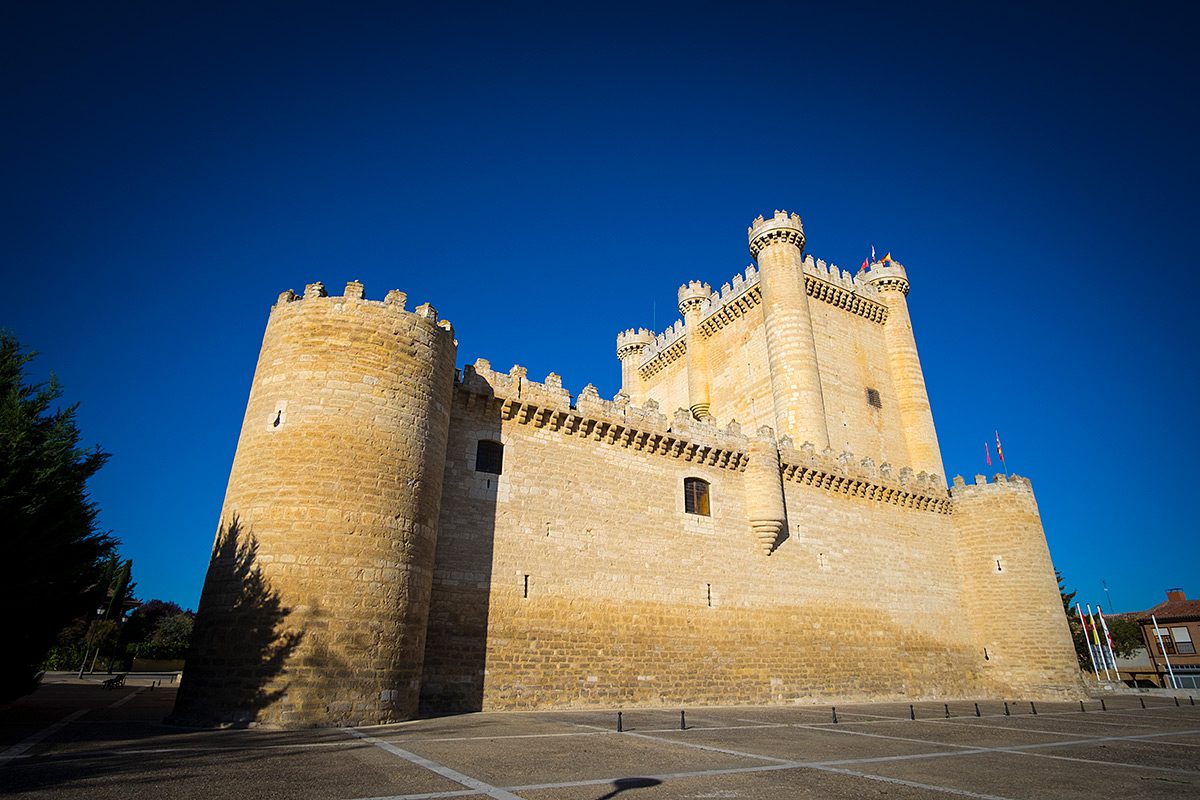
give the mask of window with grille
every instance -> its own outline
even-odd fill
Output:
[[[486,440],[480,440],[477,445],[475,468],[476,472],[488,473],[498,475],[502,474],[503,458],[503,444],[499,442]]]
[[[875,408],[882,408],[881,396],[878,390],[874,388],[866,388],[866,397],[869,405]]]
[[[706,516],[710,516],[710,483],[698,478],[684,478],[685,509],[687,513]]]
[[[1154,634],[1154,638],[1157,639],[1159,646],[1161,652],[1167,655],[1176,655],[1176,650],[1169,629],[1162,629]]]
[[[1171,636],[1175,644],[1177,652],[1182,655],[1194,655],[1196,652],[1188,627],[1171,627],[1170,632]]]

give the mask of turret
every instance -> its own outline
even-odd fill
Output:
[[[301,299],[288,290],[270,312],[221,515],[221,524],[200,603],[193,644],[176,708],[176,719],[196,723],[265,723],[281,725],[362,725],[407,719],[416,714],[445,462],[456,347],[451,326],[428,304],[406,312],[404,293],[393,291],[382,302],[364,300],[362,284],[351,282],[342,297],[329,297],[321,284],[310,284]]]
[[[616,342],[616,351],[622,367],[622,392],[627,395],[634,404],[641,405],[645,399],[645,388],[638,370],[645,356],[646,350],[654,343],[654,333],[644,329],[628,329],[618,334]]]
[[[706,420],[710,419],[710,380],[706,341],[700,336],[699,325],[704,311],[709,304],[712,293],[710,284],[693,281],[678,288],[679,309],[685,323],[689,409],[696,420]]]
[[[910,285],[904,267],[888,258],[884,263],[874,263],[865,275],[865,281],[879,289],[879,300],[888,307],[888,315],[883,327],[892,380],[897,395],[899,412],[910,463],[914,470],[940,474],[944,472],[929,399],[918,354],[906,300]]]
[[[819,451],[830,445],[811,316],[803,271],[802,257],[805,241],[802,224],[798,215],[776,210],[772,219],[756,218],[748,230],[749,248],[758,265],[776,430],[779,435],[787,434],[798,441],[811,441]]]
[[[780,456],[773,432],[768,426],[759,429],[757,438],[752,439],[749,446],[749,458],[745,473],[745,505],[754,538],[764,553],[768,555],[774,550],[787,523]]]

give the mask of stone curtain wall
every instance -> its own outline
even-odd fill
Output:
[[[482,365],[466,370],[454,403],[422,693],[426,711],[624,705],[759,703],[894,697],[967,697],[1029,690],[1014,673],[991,677],[967,608],[971,588],[961,580],[956,519],[941,482],[782,446],[788,524],[785,538],[766,556],[748,525],[744,480],[749,440],[739,432],[653,414],[603,401],[586,390],[573,410],[561,388],[529,382],[520,368],[505,376]],[[712,517],[684,513],[683,478],[696,476],[711,483]],[[473,460],[479,438],[504,442],[503,475],[476,473]]]
[[[287,725],[358,725],[410,718],[416,712],[454,375],[455,345],[451,329],[428,304],[406,312],[404,294],[392,291],[384,302],[363,300],[361,284],[350,283],[344,297],[327,297],[321,284],[310,285],[302,299],[287,291],[271,312],[222,511],[222,531],[200,603],[195,646],[188,662],[176,711],[178,719],[201,722],[262,722]],[[236,520],[237,541],[228,542],[228,531]]]

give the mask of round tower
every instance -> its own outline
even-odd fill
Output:
[[[176,707],[177,719],[207,723],[264,723],[291,726],[376,724],[409,718],[416,714],[446,451],[456,349],[452,328],[427,304],[406,312],[404,294],[393,291],[382,302],[364,300],[362,284],[351,282],[342,297],[328,297],[321,284],[309,284],[302,299],[286,291],[271,311],[229,480],[218,535],[200,603],[192,649]]]
[[[802,256],[805,240],[800,216],[777,210],[772,219],[756,218],[748,230],[749,249],[758,264],[769,367],[777,434],[790,436],[798,442],[810,441],[819,452],[830,445],[810,310],[803,271]]]
[[[866,282],[878,288],[881,302],[888,308],[888,314],[884,327],[884,334],[893,384],[897,394],[899,412],[910,463],[914,471],[943,475],[943,466],[929,399],[918,354],[906,300],[909,287],[906,271],[902,265],[889,259],[885,263],[874,263],[865,275]]]
[[[775,549],[787,522],[780,456],[773,432],[767,425],[758,430],[756,438],[751,439],[749,447],[749,459],[745,473],[745,504],[753,535],[760,548],[768,555]]]
[[[712,292],[710,284],[692,281],[678,289],[678,307],[685,323],[687,376],[688,386],[689,409],[696,420],[707,420],[711,418],[710,408],[709,366],[707,355],[707,343],[700,334],[699,327],[704,309],[708,306]]]
[[[622,392],[629,396],[631,402],[640,406],[645,400],[645,387],[638,371],[645,356],[646,351],[654,342],[653,332],[643,329],[628,329],[618,334],[616,342],[616,352],[622,368]]]

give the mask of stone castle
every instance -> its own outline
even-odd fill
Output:
[[[616,337],[623,390],[610,402],[589,385],[573,397],[554,373],[535,383],[520,366],[498,373],[483,359],[457,370],[454,330],[428,303],[408,311],[402,291],[372,302],[357,281],[333,298],[318,284],[281,294],[267,322],[175,716],[196,721],[310,725],[371,724],[445,711],[718,704],[768,704],[871,699],[1059,696],[1079,690],[1079,674],[1030,481],[1014,476],[944,483],[939,447],[906,302],[909,284],[904,266],[886,259],[853,276],[803,254],[806,237],[798,215],[778,212],[748,229],[753,265],[716,291],[697,281],[679,287],[680,320],[662,333],[629,329]]]

